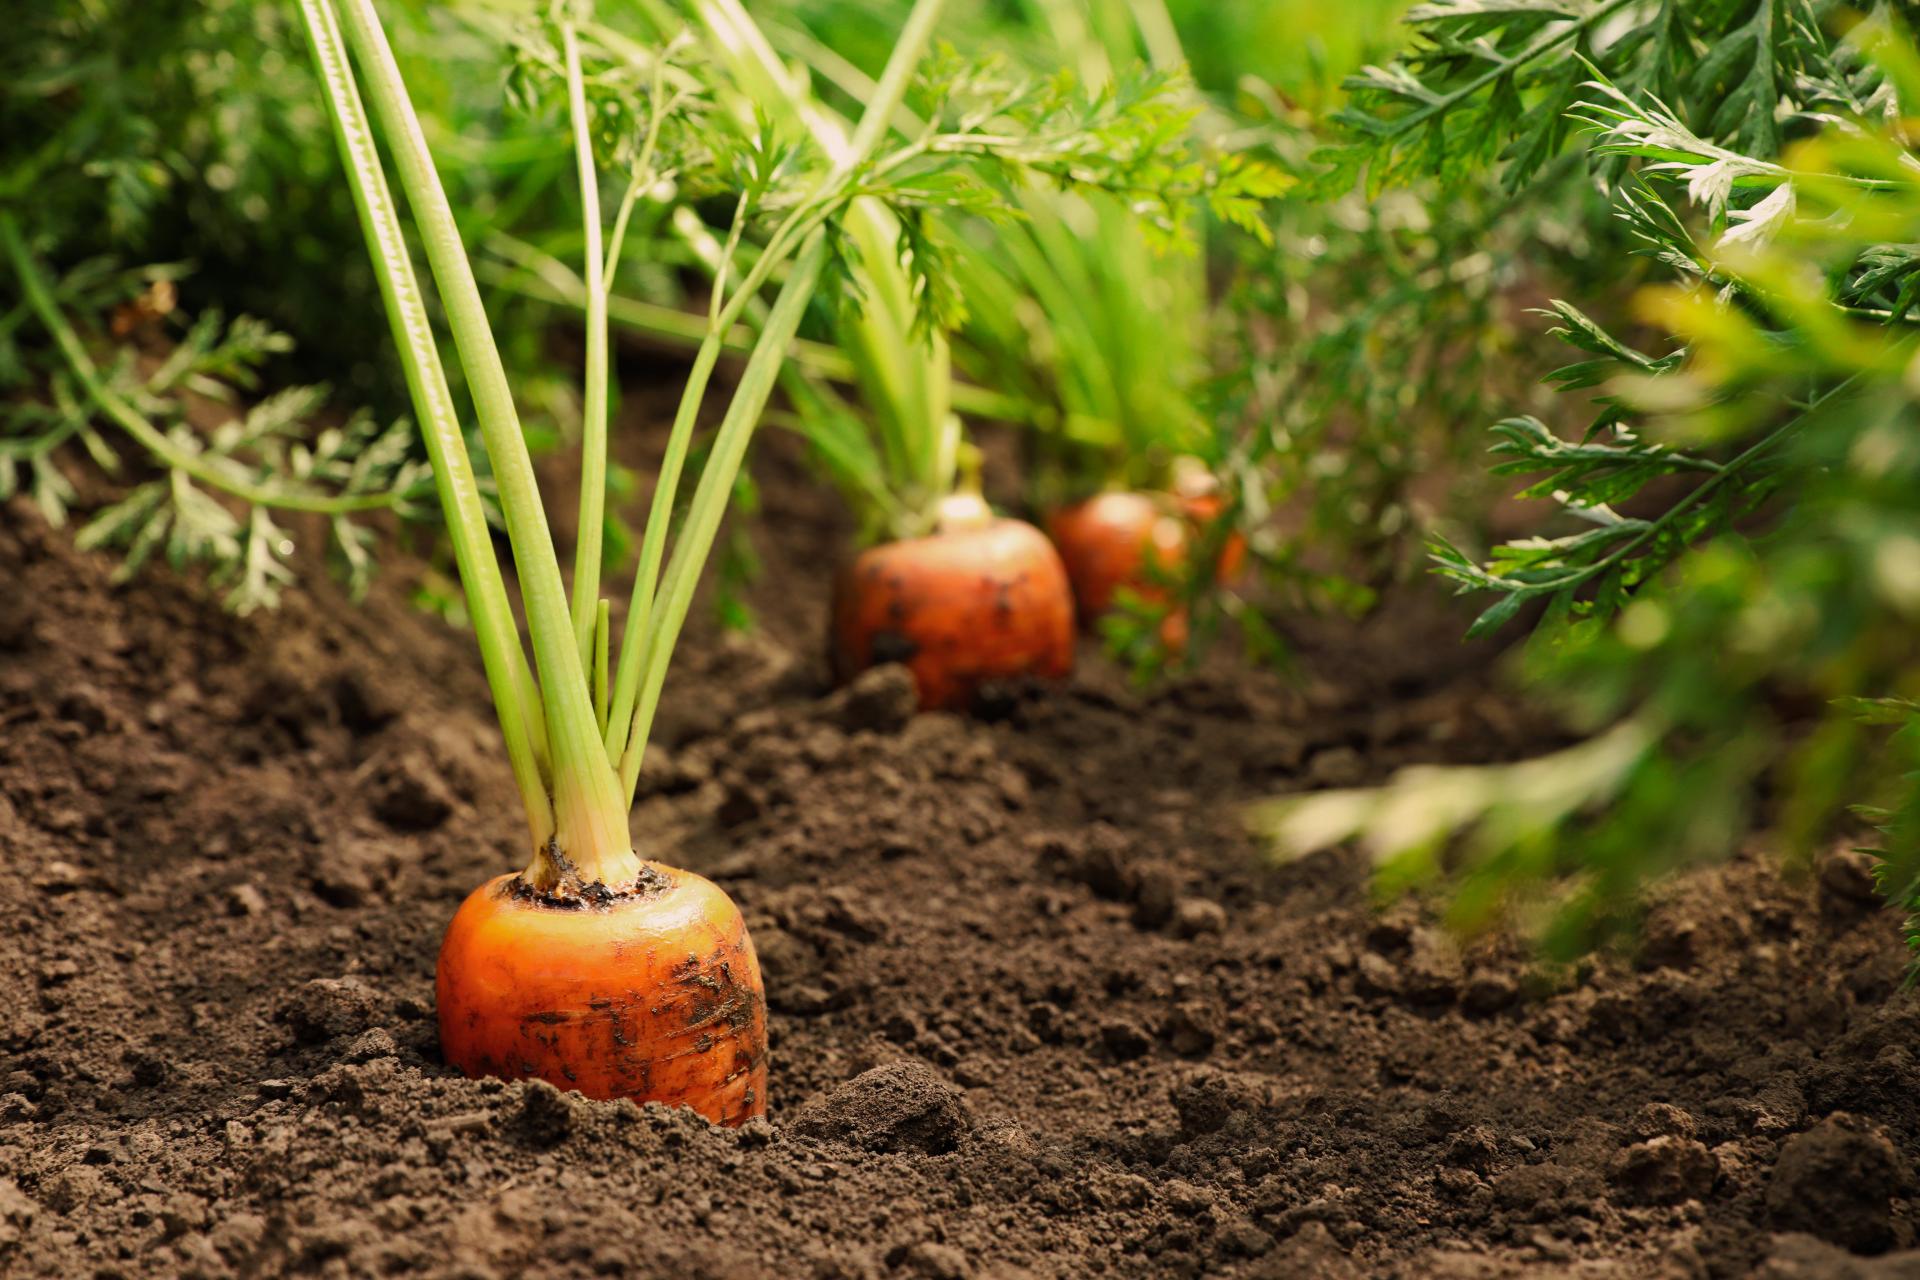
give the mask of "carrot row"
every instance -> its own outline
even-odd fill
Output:
[[[1075,619],[1088,628],[1113,608],[1122,589],[1154,604],[1167,604],[1165,583],[1182,573],[1196,534],[1222,511],[1218,499],[1112,491],[1059,510],[1047,521],[1051,539],[1024,521],[993,517],[977,502],[961,519],[944,522],[932,535],[880,544],[857,556],[837,581],[833,606],[831,656],[835,677],[842,681],[875,664],[901,662],[913,673],[924,709],[959,709],[985,681],[1022,676],[1060,679],[1072,671]],[[1160,634],[1168,649],[1183,650],[1188,636],[1185,606],[1170,608]],[[1245,541],[1236,532],[1226,541],[1217,570],[1223,581],[1237,574],[1245,559]]]

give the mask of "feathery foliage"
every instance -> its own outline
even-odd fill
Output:
[[[1579,355],[1548,381],[1592,406],[1584,431],[1560,434],[1530,414],[1495,425],[1495,471],[1530,478],[1525,495],[1554,502],[1563,531],[1505,542],[1483,560],[1445,539],[1433,548],[1439,571],[1463,589],[1495,593],[1474,632],[1535,616],[1523,669],[1593,739],[1553,767],[1514,766],[1489,788],[1447,778],[1448,803],[1434,807],[1434,777],[1411,771],[1379,792],[1312,795],[1265,806],[1253,818],[1291,853],[1357,835],[1375,851],[1393,888],[1452,872],[1455,913],[1475,924],[1552,885],[1551,940],[1576,949],[1622,922],[1648,879],[1692,859],[1725,855],[1754,816],[1764,816],[1789,852],[1832,839],[1850,802],[1882,826],[1882,885],[1911,911],[1920,911],[1912,693],[1920,675],[1907,640],[1920,605],[1916,420],[1907,374],[1914,357],[1912,244],[1920,232],[1920,168],[1899,113],[1920,98],[1920,57],[1886,5],[1846,29],[1827,7],[1783,2],[1752,5],[1441,4],[1416,9],[1421,51],[1376,85],[1424,71],[1426,88],[1381,89],[1349,149],[1392,176],[1431,167],[1435,132],[1497,136],[1453,172],[1505,162],[1510,183],[1538,169],[1549,123],[1498,95],[1536,93],[1579,139],[1652,281],[1626,300],[1631,329],[1568,301],[1551,304],[1552,331]],[[1475,39],[1507,50],[1486,67],[1507,67],[1470,92],[1463,60]],[[1542,52],[1586,55],[1571,86]],[[1389,127],[1423,109],[1408,105],[1432,89],[1435,108],[1413,128]]]
[[[212,310],[185,326],[175,312],[172,271],[115,272],[96,259],[55,280],[47,279],[12,217],[0,214],[0,242],[24,300],[15,322],[0,330],[0,383],[13,392],[0,406],[0,501],[24,491],[51,526],[66,525],[79,495],[65,468],[87,464],[132,488],[92,514],[75,535],[79,547],[120,553],[115,580],[126,580],[158,554],[177,570],[204,566],[228,607],[242,614],[277,603],[283,587],[293,581],[294,536],[275,517],[323,521],[330,558],[353,594],[364,593],[373,571],[376,537],[365,519],[382,511],[410,518],[426,514],[427,469],[414,458],[411,428],[403,420],[382,428],[366,413],[326,423],[327,388],[295,385],[246,403],[263,361],[290,348],[290,339],[250,316],[227,321]],[[109,308],[126,337],[88,345],[70,315],[96,315]],[[134,330],[176,328],[148,353],[138,344]],[[49,341],[28,342],[28,316]]]

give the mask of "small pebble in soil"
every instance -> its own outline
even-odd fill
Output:
[[[954,1150],[974,1125],[962,1090],[946,1080],[931,1065],[915,1060],[904,1060],[875,1066],[827,1093],[806,1102],[790,1124],[797,1135],[843,1142],[872,1151],[940,1154]]]
[[[1894,1242],[1893,1198],[1911,1189],[1913,1178],[1907,1162],[1883,1133],[1860,1118],[1837,1113],[1783,1144],[1767,1187],[1766,1206],[1775,1226],[1784,1230],[1803,1231],[1857,1252],[1876,1254]]]
[[[1173,917],[1174,930],[1178,936],[1188,939],[1224,932],[1226,924],[1226,912],[1219,904],[1206,898],[1188,897],[1177,900]]]
[[[1690,1138],[1663,1135],[1629,1146],[1616,1158],[1610,1173],[1611,1181],[1629,1203],[1648,1205],[1668,1205],[1703,1199],[1712,1192],[1719,1170],[1717,1158],[1701,1143]]]

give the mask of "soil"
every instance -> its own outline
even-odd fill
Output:
[[[1905,952],[1856,855],[1790,877],[1756,848],[1661,888],[1638,951],[1548,971],[1509,939],[1457,945],[1414,903],[1375,908],[1352,853],[1271,868],[1235,818],[1238,804],[1279,791],[1381,779],[1406,761],[1510,759],[1551,741],[1499,688],[1444,601],[1409,594],[1362,629],[1306,628],[1295,682],[1218,660],[1202,673],[1137,693],[1090,652],[1071,684],[998,689],[971,716],[915,715],[897,667],[830,691],[821,654],[828,584],[846,529],[772,436],[759,464],[767,528],[753,634],[700,633],[675,671],[633,826],[640,846],[720,882],[745,910],[766,969],[773,1045],[772,1118],[727,1131],[684,1113],[457,1076],[439,1060],[431,1001],[438,933],[470,888],[522,861],[521,828],[469,639],[408,601],[417,566],[396,553],[363,606],[316,582],[274,614],[232,619],[205,589],[158,572],[124,585],[17,501],[0,515],[0,1274],[23,1276],[1350,1277],[1913,1277],[1920,1003],[1900,990]]]

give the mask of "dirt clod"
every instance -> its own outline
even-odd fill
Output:
[[[425,751],[409,750],[388,761],[367,783],[373,814],[394,829],[403,832],[424,831],[439,827],[452,813],[459,802],[429,755]]]
[[[928,1280],[971,1280],[975,1273],[965,1254],[950,1245],[929,1241],[922,1241],[890,1251],[887,1256],[888,1265],[895,1269],[896,1274]]]
[[[242,884],[231,887],[226,893],[229,914],[236,916],[259,916],[267,910],[266,898],[257,887],[251,884]]]
[[[940,1154],[953,1151],[972,1128],[972,1118],[963,1092],[945,1080],[933,1067],[919,1061],[905,1060],[873,1067],[802,1108],[791,1124],[796,1133],[844,1142],[872,1151]]]
[[[1129,1061],[1142,1056],[1150,1050],[1152,1041],[1144,1029],[1130,1019],[1112,1019],[1102,1024],[1100,1031],[1101,1040],[1116,1061]]]
[[[1177,868],[1165,860],[1153,860],[1136,865],[1134,872],[1134,922],[1143,929],[1157,929],[1165,925],[1173,918],[1182,882]]]
[[[519,1112],[520,1129],[528,1141],[537,1146],[551,1146],[564,1141],[573,1134],[579,1115],[578,1095],[561,1091],[544,1080],[528,1080],[520,1086],[522,1093]]]
[[[1670,1205],[1703,1198],[1711,1193],[1719,1170],[1717,1158],[1702,1144],[1690,1138],[1662,1135],[1627,1147],[1617,1159],[1611,1173],[1611,1180],[1627,1202],[1650,1205]]]
[[[1691,1138],[1695,1136],[1698,1127],[1694,1117],[1684,1110],[1671,1104],[1655,1102],[1644,1105],[1635,1112],[1629,1124],[1629,1131],[1635,1138],[1644,1141],[1660,1137]]]
[[[299,986],[282,1010],[285,1020],[297,1039],[304,1043],[318,1044],[339,1037],[355,1035],[368,1028],[375,1014],[375,993],[359,978],[347,977],[334,979],[314,979]]]
[[[1864,1258],[1852,1255],[1813,1236],[1797,1233],[1786,1233],[1774,1237],[1765,1261],[1754,1273],[1754,1280],[1920,1280],[1920,1251],[1911,1250],[1876,1258]]]
[[[1822,861],[1819,868],[1819,878],[1823,896],[1829,904],[1857,909],[1874,909],[1884,904],[1877,887],[1875,875],[1875,859],[1869,854],[1853,849],[1842,849],[1831,854]]]
[[[855,677],[848,685],[824,705],[826,710],[845,730],[893,734],[906,727],[918,710],[918,693],[911,671],[902,664],[889,663],[867,669]]]
[[[1218,1023],[1213,1009],[1201,1001],[1185,1001],[1176,1006],[1167,1023],[1167,1035],[1172,1049],[1180,1055],[1192,1057],[1204,1056],[1213,1048],[1218,1038]]]
[[[1519,986],[1509,975],[1499,972],[1480,972],[1472,975],[1467,981],[1461,995],[1461,1005],[1467,1013],[1482,1016],[1492,1015],[1508,1008],[1519,998]]]
[[[1194,1137],[1219,1132],[1237,1117],[1252,1118],[1266,1103],[1269,1092],[1266,1082],[1258,1077],[1211,1069],[1201,1069],[1184,1077],[1173,1086],[1170,1099],[1180,1119],[1180,1129],[1183,1136]]]
[[[1176,901],[1173,917],[1173,927],[1177,936],[1188,939],[1224,932],[1227,922],[1226,912],[1220,904],[1209,899],[1187,896]]]
[[[1895,1241],[1892,1198],[1911,1189],[1910,1166],[1884,1134],[1854,1116],[1834,1115],[1784,1143],[1767,1187],[1766,1204],[1773,1221],[1780,1229],[1805,1232],[1859,1253],[1883,1252]]]

